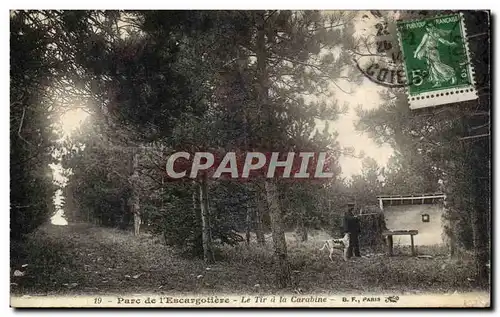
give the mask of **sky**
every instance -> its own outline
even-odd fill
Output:
[[[337,100],[339,105],[347,105],[348,111],[337,120],[329,123],[330,131],[336,131],[338,134],[338,141],[342,147],[353,147],[356,153],[363,151],[365,155],[371,157],[376,160],[380,167],[386,166],[389,158],[393,153],[393,149],[388,145],[379,146],[367,135],[356,131],[354,125],[359,119],[355,110],[360,105],[364,110],[378,108],[382,102],[378,94],[385,88],[365,78],[360,86],[350,85],[347,90],[351,89],[350,94],[344,92],[332,85]],[[381,22],[369,12],[365,11],[359,11],[355,21],[355,35],[366,36],[374,36],[376,32],[375,24]],[[342,170],[342,176],[348,178],[356,174],[361,174],[362,170],[362,159],[346,156],[342,156],[339,163]],[[317,126],[320,130],[324,127],[324,123]],[[348,87],[339,82],[339,85],[343,88]]]
[[[72,132],[79,127],[89,114],[81,109],[77,108],[77,109],[67,111],[61,117],[58,123],[62,129],[62,136],[61,140],[65,139],[70,137]],[[62,189],[58,189],[55,193],[54,198],[54,204],[56,208],[56,214],[51,218],[51,222],[56,225],[67,225],[67,221],[64,219],[63,215],[64,209],[62,208],[63,200],[63,194]],[[63,174],[63,168],[59,161],[58,163],[50,164],[52,171],[54,179],[63,187],[65,186],[68,179]]]
[[[348,111],[337,120],[329,123],[330,131],[335,131],[339,134],[337,139],[341,147],[353,147],[357,155],[361,150],[368,156],[376,160],[380,167],[386,166],[389,158],[393,153],[393,149],[388,145],[379,146],[366,134],[356,131],[355,124],[359,119],[355,110],[360,105],[364,110],[378,108],[382,102],[379,96],[379,92],[382,91],[382,87],[365,78],[361,85],[354,89],[350,95],[339,90],[335,93],[340,106],[344,104],[348,106]],[[346,156],[341,156],[339,163],[342,170],[342,176],[348,178],[356,174],[361,174],[362,170],[362,159]],[[318,124],[317,128],[321,130],[324,126],[324,124]]]

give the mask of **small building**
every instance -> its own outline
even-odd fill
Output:
[[[444,204],[445,195],[441,193],[434,193],[430,194],[408,195],[385,195],[377,196],[380,208],[384,214],[386,225],[388,230],[418,230],[418,235],[414,236],[416,246],[433,245],[439,245],[444,244],[444,233],[443,222]],[[406,245],[410,245],[411,241],[409,236],[394,236],[394,244]]]

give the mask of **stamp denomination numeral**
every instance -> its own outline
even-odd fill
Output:
[[[412,84],[416,86],[420,86],[423,82],[424,77],[421,70],[419,69],[415,69],[417,70],[412,70],[411,74],[411,78]]]

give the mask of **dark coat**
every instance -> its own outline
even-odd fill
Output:
[[[345,215],[343,221],[343,232],[345,233],[349,233],[354,235],[358,235],[361,231],[359,218],[348,215]]]

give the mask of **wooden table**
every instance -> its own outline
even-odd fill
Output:
[[[411,239],[411,250],[412,256],[416,256],[416,254],[414,244],[414,235],[418,235],[418,230],[389,230],[383,232],[383,236],[386,237],[387,243],[387,247],[388,255],[391,256],[393,255],[393,236],[396,235],[409,235]]]

